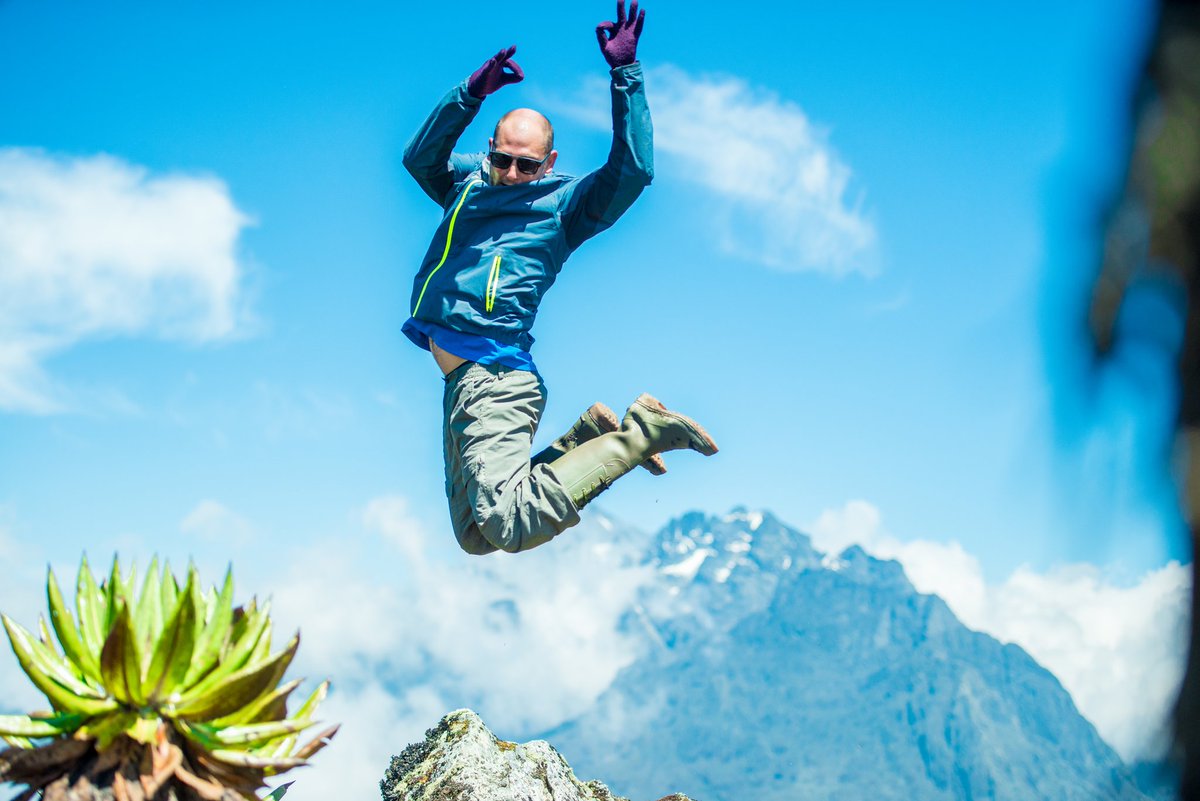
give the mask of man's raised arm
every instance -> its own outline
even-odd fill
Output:
[[[466,80],[448,92],[406,145],[403,157],[404,166],[430,198],[441,204],[457,179],[451,161],[454,145],[478,112],[484,97],[505,85],[522,81],[524,74],[519,65],[511,60],[517,47],[511,46],[490,58]]]
[[[578,192],[571,198],[567,216],[568,244],[573,247],[611,226],[629,207],[653,178],[653,136],[651,119],[644,92],[642,66],[636,59],[636,48],[644,23],[645,11],[638,13],[638,0],[632,0],[627,18],[623,0],[617,0],[617,20],[597,25],[596,33],[602,54],[610,67],[613,129],[613,141],[607,161],[602,167],[585,177]]]

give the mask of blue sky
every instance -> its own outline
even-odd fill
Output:
[[[1072,380],[1071,302],[1096,254],[1086,226],[1096,202],[1120,183],[1123,104],[1149,24],[1147,4],[1125,0],[959,4],[722,4],[649,1],[640,53],[657,134],[657,180],[617,226],[576,253],[541,309],[533,352],[551,390],[539,442],[548,442],[596,399],[620,410],[644,390],[702,421],[723,448],[717,458],[671,455],[667,478],[636,472],[600,499],[606,512],[650,530],[689,508],[720,514],[739,504],[770,509],[790,524],[841,531],[866,514],[872,538],[959,548],[975,561],[979,580],[999,587],[1024,568],[1042,575],[1089,565],[1118,589],[1187,556],[1175,532],[1169,485],[1155,468],[1157,423],[1170,413],[1164,356],[1150,352],[1129,375],[1107,378],[1101,404],[1090,410]],[[46,561],[72,565],[82,550],[248,563],[263,577],[286,548],[351,549],[379,576],[390,561],[359,528],[363,510],[388,497],[428,536],[450,542],[442,488],[439,376],[431,359],[400,336],[412,276],[439,214],[399,165],[402,145],[435,101],[500,47],[515,43],[527,80],[487,100],[462,149],[482,149],[495,118],[510,107],[536,105],[556,122],[560,172],[585,173],[607,153],[605,69],[591,29],[613,12],[608,2],[499,8],[493,3],[76,3],[5,0],[0,12],[0,332],[0,532],[34,584]]]
[[[1046,338],[1063,332],[1043,320],[1047,291],[1078,280],[1078,231],[1051,225],[1113,182],[1121,143],[1117,116],[1147,21],[1140,3],[1044,4],[971,11],[935,5],[845,12],[813,7],[741,15],[668,3],[650,7],[641,56],[649,69],[672,69],[671,97],[648,97],[682,113],[669,132],[659,120],[658,180],[620,226],[578,253],[539,316],[535,353],[552,393],[542,433],[549,439],[594,399],[619,409],[646,389],[708,424],[724,450],[716,461],[677,456],[666,482],[639,475],[603,500],[613,513],[652,525],[690,507],[766,506],[800,523],[852,497],[877,503],[898,532],[970,543],[998,576],[1023,563],[1128,561],[1136,573],[1179,552],[1069,531],[1082,518],[1060,481]],[[19,527],[50,534],[100,527],[161,536],[191,504],[210,496],[289,536],[322,536],[323,526],[371,493],[394,489],[421,501],[423,516],[440,523],[438,380],[430,361],[398,336],[412,273],[438,213],[398,167],[398,151],[429,105],[498,46],[515,41],[529,80],[488,101],[466,144],[481,147],[493,117],[510,106],[537,104],[557,119],[562,171],[582,173],[604,157],[607,132],[591,123],[607,102],[591,26],[610,9],[570,3],[533,27],[490,24],[491,6],[427,7],[284,5],[80,6],[10,2],[3,7],[2,142],[52,162],[108,155],[145,178],[210,179],[247,224],[221,239],[237,267],[225,297],[191,299],[200,323],[222,302],[237,315],[225,329],[181,335],[159,318],[124,326],[110,318],[39,355],[40,409],[12,408],[0,420],[3,501]],[[691,105],[701,94],[732,90],[760,123],[744,164],[721,158],[731,147]],[[787,176],[815,158],[832,160],[842,177],[807,193]],[[1159,526],[1151,492],[1134,493],[1108,514]],[[24,334],[58,323],[56,313],[24,311],[13,324]],[[615,315],[611,342],[588,342],[588,333]],[[832,229],[831,251],[806,253],[806,243]],[[836,213],[859,227],[858,238],[837,230]],[[450,42],[433,45],[427,32],[445,30]],[[602,300],[617,292],[623,308],[614,312]]]

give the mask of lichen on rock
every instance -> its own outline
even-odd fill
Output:
[[[380,785],[383,801],[629,801],[614,795],[599,781],[580,782],[562,756],[547,741],[539,740],[521,744],[500,740],[484,724],[477,714],[467,708],[447,714],[435,727],[428,730],[423,741],[411,744],[392,760]],[[659,801],[691,801],[686,796],[675,794]]]

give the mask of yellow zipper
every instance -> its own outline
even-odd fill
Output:
[[[496,254],[494,258],[485,295],[485,310],[489,313],[493,310],[496,293],[498,286],[501,262],[501,254]]]
[[[478,178],[473,178],[466,186],[452,214],[448,228],[445,246],[441,259],[425,280],[412,313],[413,318],[417,314],[427,288],[433,276],[444,264],[448,256],[456,220],[459,212],[473,186],[483,182]]]

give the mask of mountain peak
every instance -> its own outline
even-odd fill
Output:
[[[665,566],[687,562],[695,571],[681,567],[675,572],[693,578],[705,561],[715,557],[709,569],[723,582],[736,562],[753,563],[759,566],[773,565],[785,570],[816,564],[818,557],[808,536],[783,524],[769,512],[749,510],[739,505],[723,516],[709,516],[697,511],[688,512],[666,524],[657,536],[657,556]]]
[[[899,562],[891,559],[881,559],[869,554],[861,545],[851,545],[836,557],[827,557],[821,565],[826,569],[838,573],[851,580],[905,591],[916,592]]]
[[[802,798],[954,801],[963,798],[1146,801],[1118,757],[1081,715],[1059,682],[1021,649],[966,628],[939,597],[917,593],[898,562],[876,558],[857,545],[830,557],[814,550],[810,538],[764,512],[738,507],[715,517],[691,511],[665,525],[645,557],[655,579],[639,596],[638,620],[654,638],[583,716],[557,728],[557,741],[581,768],[608,776],[622,792],[647,796],[690,771],[688,792],[713,801],[787,801]]]

